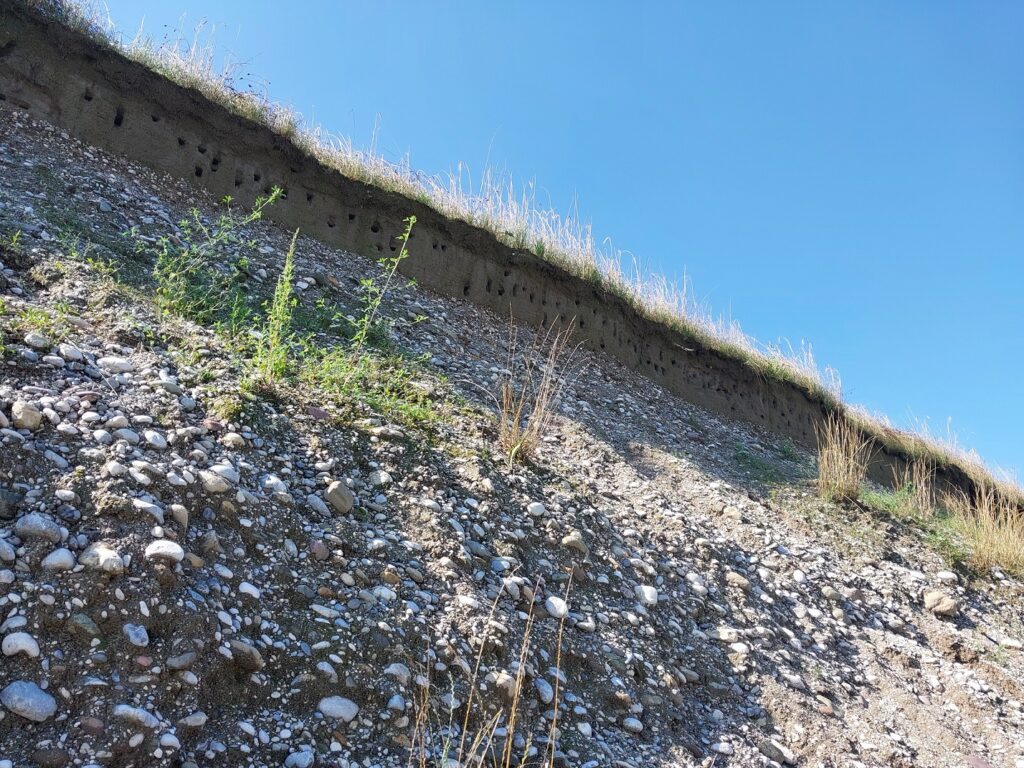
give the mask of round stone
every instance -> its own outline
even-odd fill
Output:
[[[123,626],[123,632],[131,644],[137,647],[146,647],[149,643],[148,633],[145,627],[140,625],[128,623]]]
[[[30,513],[18,519],[14,528],[16,534],[22,538],[34,538],[45,539],[55,543],[60,542],[62,538],[61,528],[51,519],[39,513]]]
[[[121,574],[124,570],[124,562],[119,554],[104,542],[97,542],[88,546],[79,556],[79,562],[89,568],[112,574]]]
[[[354,702],[346,698],[339,696],[329,696],[320,700],[318,707],[319,711],[327,717],[333,719],[339,719],[345,722],[351,722],[358,715],[359,707]]]
[[[167,539],[157,539],[149,544],[146,549],[144,555],[147,560],[164,560],[176,563],[180,562],[184,557],[184,550],[180,545]]]
[[[41,565],[44,570],[53,571],[64,571],[71,570],[75,565],[75,558],[73,553],[66,548],[58,548],[53,551],[42,560]]]
[[[629,717],[624,719],[623,724],[624,729],[632,733],[638,733],[642,732],[644,727],[642,722],[638,718]]]
[[[550,615],[557,619],[563,619],[568,613],[568,606],[564,600],[556,596],[549,596],[545,602],[545,608]]]
[[[35,639],[27,633],[23,632],[14,632],[4,637],[2,643],[2,652],[4,656],[13,656],[17,654],[22,653],[31,658],[39,657],[40,652],[39,645]]]
[[[34,683],[27,681],[20,680],[11,683],[0,692],[0,702],[10,711],[26,719],[36,722],[41,722],[53,716],[56,711],[56,700]]]

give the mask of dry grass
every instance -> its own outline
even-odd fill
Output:
[[[820,496],[826,500],[855,500],[859,498],[872,453],[872,443],[861,431],[846,418],[833,414],[817,427],[818,457],[818,487]]]
[[[922,518],[930,517],[934,512],[936,504],[935,477],[935,468],[933,463],[927,459],[917,459],[908,463],[901,472],[893,469],[893,487],[905,497],[905,512],[910,515]]]
[[[1024,576],[1024,516],[1016,505],[992,488],[980,490],[973,501],[964,493],[945,497],[945,505],[951,514],[953,528],[963,539],[968,551],[968,562],[980,571],[987,571],[995,567],[1015,576]]]
[[[531,345],[521,351],[518,342],[518,330],[510,320],[507,366],[507,374],[501,379],[497,401],[499,412],[499,442],[510,463],[527,460],[534,455],[541,441],[551,425],[555,407],[567,385],[579,375],[580,371],[575,362],[578,346],[571,345],[572,323],[567,324],[562,331],[554,323],[542,334],[538,333]]]
[[[762,344],[745,333],[734,319],[717,315],[696,297],[688,279],[671,280],[650,273],[636,259],[614,247],[610,239],[598,240],[575,209],[564,216],[539,202],[537,184],[515,185],[510,178],[486,171],[476,180],[462,164],[446,175],[430,176],[414,170],[408,156],[394,163],[378,155],[373,147],[367,152],[354,148],[350,140],[307,125],[295,110],[270,100],[266,94],[241,86],[237,66],[216,67],[213,43],[201,40],[201,30],[157,43],[140,33],[128,41],[118,36],[105,12],[88,0],[19,0],[50,18],[85,34],[183,86],[193,88],[237,115],[257,122],[293,142],[304,153],[344,175],[424,203],[445,216],[479,226],[513,248],[529,251],[627,302],[640,315],[664,325],[723,356],[742,362],[766,378],[790,382],[854,421],[862,431],[890,449],[943,466],[950,463],[961,467],[981,485],[994,487],[1002,495],[1024,505],[1024,493],[1014,480],[993,475],[977,456],[923,434],[893,429],[886,421],[842,404],[840,380],[831,368],[820,369],[808,345]]]
[[[483,655],[487,646],[486,637],[481,637],[473,671],[468,681],[468,695],[460,727],[456,725],[455,707],[447,707],[433,697],[429,678],[425,678],[416,706],[408,765],[412,768],[448,768],[453,764],[466,768],[523,768],[527,765],[554,767],[558,709],[560,700],[559,678],[561,667],[561,647],[566,619],[560,619],[557,637],[554,696],[551,706],[554,713],[544,751],[531,755],[533,744],[531,732],[522,728],[523,698],[535,621],[532,603],[524,627],[512,690],[504,699],[497,693],[490,702],[484,699],[480,678]],[[487,625],[493,620],[501,594],[492,603]],[[568,601],[572,586],[571,577],[567,583],[564,599]],[[517,735],[524,736],[524,745],[518,748],[515,743]],[[491,694],[496,693],[492,683]]]

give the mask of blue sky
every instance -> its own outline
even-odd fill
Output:
[[[208,20],[218,50],[243,63],[239,70],[311,119],[366,148],[379,121],[376,149],[394,161],[409,153],[415,168],[442,173],[463,162],[478,174],[487,164],[537,186],[559,211],[577,204],[598,235],[633,253],[646,267],[670,275],[689,274],[699,296],[763,342],[809,340],[819,361],[841,371],[846,399],[885,413],[900,426],[927,419],[935,432],[945,433],[948,419],[961,440],[993,464],[1024,471],[1024,180],[1024,5],[1017,3],[790,3],[400,2],[133,0],[106,0],[111,18],[122,32],[133,33],[141,23],[155,39]]]

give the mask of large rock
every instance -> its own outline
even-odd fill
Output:
[[[107,544],[103,542],[95,542],[87,547],[79,556],[79,563],[89,568],[116,575],[123,573],[124,569],[124,562],[120,555]]]
[[[58,548],[53,551],[44,558],[41,563],[41,567],[45,570],[52,571],[65,571],[73,569],[75,565],[75,558],[73,553],[67,548]]]
[[[20,653],[32,658],[38,657],[40,653],[39,646],[37,642],[32,636],[25,632],[13,632],[4,637],[2,643],[2,652],[4,656],[14,656]]]
[[[939,616],[951,617],[956,615],[959,609],[959,604],[955,599],[944,592],[937,590],[925,592],[924,599],[925,608],[935,614]]]
[[[33,431],[39,428],[42,418],[41,412],[34,406],[23,401],[16,401],[12,408],[12,417],[13,425],[18,429],[25,429]]]
[[[54,543],[60,542],[63,536],[60,526],[50,518],[38,513],[33,512],[19,518],[14,527],[15,533],[23,539],[44,539]]]
[[[150,543],[146,549],[144,555],[147,560],[161,560],[176,563],[180,562],[184,557],[184,552],[181,546],[175,542],[165,539],[157,539]]]
[[[56,701],[52,696],[44,691],[36,684],[28,681],[19,680],[11,683],[0,693],[0,702],[10,711],[26,719],[36,722],[41,722],[53,716],[56,711]]]
[[[235,664],[245,671],[253,672],[262,669],[265,663],[261,655],[257,649],[250,644],[240,640],[233,640],[229,643]]]
[[[338,514],[348,514],[354,508],[354,496],[349,488],[341,481],[334,481],[329,486],[326,493],[327,500]]]

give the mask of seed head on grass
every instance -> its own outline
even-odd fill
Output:
[[[832,414],[817,428],[818,456],[818,487],[820,496],[826,501],[841,500],[857,500],[872,456],[872,442],[848,419],[839,414]]]

